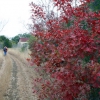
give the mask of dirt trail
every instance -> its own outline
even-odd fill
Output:
[[[39,100],[35,97],[37,96],[33,94],[32,91],[32,77],[36,76],[35,75],[34,72],[34,68],[29,66],[25,62],[13,55],[9,53],[7,56],[3,56],[3,57],[0,61],[0,100]]]

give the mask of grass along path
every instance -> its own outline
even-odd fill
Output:
[[[0,50],[0,56],[1,54],[0,59],[2,62],[0,64],[0,100],[5,100],[6,94],[7,89],[9,88],[9,84],[11,75],[12,63],[10,58],[8,57],[10,56],[3,56],[2,52]]]
[[[26,57],[25,55],[27,54],[23,54],[21,53],[16,51],[16,54],[15,51],[11,50],[10,52],[10,49],[7,55],[8,56],[3,56],[2,53],[0,50],[0,56],[1,54],[0,59],[0,100],[38,100],[35,94],[31,93],[33,92],[32,88],[33,86],[32,81],[32,77],[35,77],[36,76],[34,70],[34,68],[29,66],[29,65],[26,60],[27,55]]]
[[[16,63],[13,59],[12,62],[13,60],[13,64],[11,76],[10,84],[9,88],[6,93],[6,98],[4,99],[9,100],[19,100],[18,91],[17,86],[18,88],[17,82],[18,84],[17,80],[18,82],[17,75],[18,71]]]

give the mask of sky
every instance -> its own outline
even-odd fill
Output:
[[[0,32],[0,35],[6,35],[4,36],[11,38],[9,37],[13,37],[19,34],[23,34],[24,33],[29,32],[27,25],[29,23],[31,23],[31,18],[30,20],[31,14],[31,6],[30,8],[29,4],[32,0],[4,0],[0,0],[0,31],[2,28],[3,24],[4,26],[4,27],[2,31],[1,30]],[[36,3],[36,0],[33,0],[34,3],[35,1]]]
[[[31,7],[29,5],[32,1],[37,4],[40,3],[45,3],[43,2],[47,3],[47,1],[52,1],[50,0],[0,0],[0,35],[4,35],[9,38],[13,37],[19,34],[28,33],[29,31],[27,24],[32,22],[31,18],[30,20],[31,14]],[[3,24],[4,26],[4,27],[2,31],[1,31]]]
[[[52,0],[0,0],[0,35],[4,35],[9,38],[13,37],[19,34],[28,33],[29,33],[29,30],[27,24],[31,23],[32,21],[30,17],[31,17],[31,7],[28,5],[33,1],[35,3],[43,3],[43,2],[47,4],[47,1],[51,2],[50,1]],[[3,30],[1,30],[3,25],[4,25],[4,26]]]

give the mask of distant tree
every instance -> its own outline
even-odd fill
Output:
[[[3,35],[1,36],[0,37],[0,42],[2,42],[7,38]]]
[[[29,38],[31,37],[31,34],[27,33],[23,33],[22,36],[22,37]]]
[[[33,42],[34,44],[37,39],[34,35],[30,35],[30,37],[28,41],[29,45],[29,48],[31,48],[33,44]]]
[[[20,38],[20,37],[29,38],[31,37],[31,34],[27,33],[22,33],[24,34],[19,34],[12,38],[12,41],[16,44],[17,44]]]
[[[11,48],[12,46],[12,45],[11,41],[7,38],[6,38],[3,44],[3,46],[8,46],[6,47]]]
[[[0,35],[0,48],[4,48],[2,47],[7,46],[9,48],[13,47],[12,46],[12,44],[11,40],[9,40],[6,36],[2,35],[1,37]]]
[[[0,37],[0,49],[4,48],[3,47],[3,43],[5,39],[6,41],[6,37],[3,35],[1,36]]]
[[[18,42],[20,37],[17,35],[16,36],[12,38],[12,40],[16,45]]]

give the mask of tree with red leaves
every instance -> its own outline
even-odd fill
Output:
[[[80,6],[75,7],[71,6],[72,0],[53,0],[54,4],[58,9],[60,13],[59,17],[55,16],[55,14],[52,10],[50,14],[51,18],[48,18],[45,11],[41,6],[31,3],[32,11],[32,18],[34,25],[34,30],[32,31],[36,37],[36,39],[32,45],[31,44],[31,49],[30,49],[32,53],[31,55],[32,59],[31,60],[32,64],[36,64],[37,66],[36,71],[40,74],[40,78],[34,79],[34,91],[38,96],[40,100],[89,100],[93,100],[97,98],[99,98],[100,86],[100,33],[100,12],[92,12],[88,5],[90,2],[90,0],[80,0],[81,4]],[[94,97],[91,96],[93,95]]]

